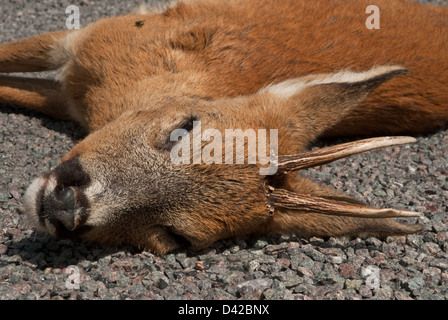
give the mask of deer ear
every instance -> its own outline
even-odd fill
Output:
[[[399,66],[380,66],[364,72],[358,72],[344,71],[332,74],[311,75],[303,78],[293,79],[269,86],[261,90],[260,94],[267,94],[274,95],[277,99],[286,101],[279,104],[280,108],[287,108],[279,111],[295,115],[299,125],[304,126],[308,129],[310,133],[314,132],[313,136],[309,135],[311,140],[327,129],[334,125],[345,117],[357,106],[375,89],[388,80],[398,75],[406,74],[407,70]]]
[[[204,49],[211,44],[213,36],[215,31],[201,27],[197,27],[187,32],[183,32],[176,36],[175,38],[171,40],[171,46],[176,49],[179,49],[187,51],[198,51]]]

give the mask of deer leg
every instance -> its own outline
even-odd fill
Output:
[[[45,79],[30,78],[6,76],[0,76],[0,103],[10,103],[16,105],[25,107],[45,114],[54,118],[65,120],[71,120],[68,111],[68,105],[61,91],[60,85],[57,81]]]
[[[14,41],[0,45],[0,73],[23,72],[37,72],[57,69],[61,66],[52,62],[51,55],[55,46],[62,38],[66,36],[68,31],[60,31],[56,32],[51,32],[25,39]]]

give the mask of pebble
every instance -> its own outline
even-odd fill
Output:
[[[413,297],[421,295],[420,294],[420,288],[425,284],[425,280],[421,277],[414,277],[410,279],[403,282],[402,287],[411,293]]]
[[[329,258],[330,262],[334,263],[335,264],[341,264],[343,262],[343,258],[339,256],[330,256]]]
[[[340,264],[339,267],[339,273],[345,278],[353,278],[356,276],[357,272],[357,270],[353,263],[349,262],[345,262],[347,263]]]
[[[8,246],[3,244],[0,244],[0,254],[5,254],[7,252],[8,248]]]
[[[361,286],[364,282],[363,280],[353,279],[355,280],[347,279],[345,281],[345,287],[348,289],[352,289],[359,290]]]

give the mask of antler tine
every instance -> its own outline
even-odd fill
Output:
[[[328,163],[352,155],[383,147],[411,143],[415,143],[416,139],[412,137],[402,136],[396,137],[383,137],[367,139],[327,147],[294,155],[278,156],[278,173],[284,173],[294,171]]]
[[[306,195],[301,195],[282,189],[275,189],[271,187],[269,189],[268,200],[271,206],[279,207],[287,209],[304,211],[330,215],[369,218],[392,218],[403,217],[407,218],[412,217],[417,217],[421,216],[421,213],[401,210],[389,209],[379,209],[361,205],[341,201]]]

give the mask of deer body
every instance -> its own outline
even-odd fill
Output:
[[[346,212],[367,210],[353,200],[332,190],[315,184],[288,170],[268,178],[258,175],[259,165],[174,165],[169,158],[169,133],[176,128],[188,128],[192,120],[201,120],[203,128],[214,128],[223,132],[228,128],[278,129],[278,155],[303,153],[310,142],[321,136],[407,134],[423,133],[446,125],[448,118],[448,9],[400,1],[377,1],[381,12],[381,30],[368,30],[365,25],[367,1],[257,1],[198,1],[181,2],[160,13],[137,14],[101,20],[77,31],[61,31],[0,45],[0,72],[22,72],[61,69],[57,81],[1,76],[0,81],[0,101],[19,104],[55,117],[78,121],[90,133],[62,161],[58,167],[34,181],[27,192],[24,207],[37,229],[61,237],[79,236],[92,241],[129,243],[160,253],[178,248],[184,240],[198,249],[223,238],[255,233],[296,232],[304,236],[373,235],[406,234],[420,230],[418,225],[403,225],[389,218],[373,219],[346,214],[335,216],[336,207],[344,206]],[[271,188],[309,195],[313,201],[331,206],[333,215],[325,215],[298,205],[300,198],[280,193],[269,196]],[[405,213],[393,211],[391,216],[401,216]]]

